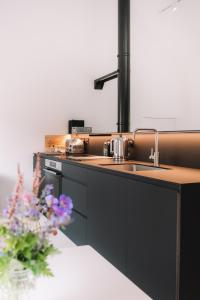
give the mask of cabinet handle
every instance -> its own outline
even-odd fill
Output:
[[[51,170],[45,169],[43,169],[44,172],[52,174],[56,176],[61,176],[61,174],[59,174],[56,172]]]

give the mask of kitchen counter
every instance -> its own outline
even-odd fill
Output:
[[[73,213],[75,221],[66,233],[71,240],[80,245],[89,244],[142,289],[153,299],[167,300],[184,299],[200,299],[200,289],[197,279],[200,263],[199,253],[200,247],[198,236],[200,203],[198,199],[200,194],[200,170],[168,165],[161,165],[162,168],[170,168],[166,170],[126,171],[122,170],[119,163],[114,163],[112,158],[88,159],[77,161],[61,156],[49,156],[42,153],[41,162],[42,172],[45,165],[45,159],[54,160],[49,166],[53,169],[57,167],[58,172],[52,172],[53,178],[49,175],[49,183],[53,183],[60,177],[60,192],[68,195],[73,199],[74,207]],[[129,161],[125,164],[138,164],[153,165],[142,161]],[[56,160],[62,164],[55,164]]]
[[[109,164],[108,160],[104,161],[100,160],[96,160],[94,161],[87,161],[81,162],[82,164],[93,165],[104,168],[118,171],[119,172],[141,176],[155,179],[174,183],[183,185],[184,184],[200,183],[200,169],[196,169],[180,167],[168,165],[160,165],[161,168],[165,168],[167,170],[157,170],[133,171],[129,171],[121,170],[120,167],[117,170],[116,166],[113,169],[111,164],[110,166],[101,164]],[[130,160],[132,161],[126,161],[125,163],[131,164],[135,163],[136,164],[142,164],[152,166],[152,165],[153,164],[145,162],[137,161]],[[109,163],[113,163],[112,158]],[[117,165],[118,164],[119,165],[119,163],[114,163]]]
[[[155,180],[159,182],[170,183],[176,185],[196,184],[200,183],[200,169],[187,168],[169,165],[160,165],[161,168],[166,168],[166,170],[158,170],[132,171],[126,171],[116,167],[118,165],[123,163],[119,162],[113,162],[112,158],[106,158],[86,160],[81,160],[77,161],[68,158],[64,156],[52,156],[48,157],[48,155],[42,154],[42,156],[51,159],[55,159],[64,162],[81,165],[81,166],[89,168],[97,168],[100,170],[107,172],[117,172],[118,174],[130,176],[134,177],[136,179],[142,179],[146,181],[150,180]],[[124,163],[129,164],[142,164],[152,166],[152,163],[130,160],[128,161],[124,161]],[[115,165],[113,169],[111,163]]]

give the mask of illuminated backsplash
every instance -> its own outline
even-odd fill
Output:
[[[159,156],[161,164],[165,164],[181,166],[195,168],[200,168],[200,131],[192,132],[159,132]],[[45,152],[65,152],[65,142],[66,138],[77,138],[86,139],[89,141],[87,145],[87,153],[97,155],[103,155],[103,148],[104,142],[110,140],[115,137],[120,135],[117,133],[112,133],[109,137],[108,135],[102,136],[89,136],[88,134],[70,135],[49,135],[45,136]],[[135,145],[129,157],[131,159],[147,162],[151,162],[149,159],[150,152],[152,147],[154,147],[154,135],[150,133],[138,133],[136,136]],[[126,133],[122,134],[129,138],[133,138],[133,133]]]
[[[108,140],[110,140],[115,137],[120,135],[118,134],[120,133],[113,133],[109,135],[108,134],[102,135],[95,134],[91,135],[87,134],[77,134],[57,135],[46,135],[45,138],[45,152],[49,153],[56,152],[65,152],[65,140],[67,139],[74,138],[78,138],[83,139],[88,141],[89,138],[88,151],[90,154],[101,155],[103,154],[103,143]],[[132,138],[132,133],[125,133],[122,135],[131,136]]]

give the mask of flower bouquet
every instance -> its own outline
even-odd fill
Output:
[[[38,192],[42,181],[40,167],[40,159],[39,155],[37,157],[33,180],[32,192],[26,192],[24,189],[24,178],[18,166],[18,176],[16,185],[13,194],[8,201],[8,206],[4,209],[2,218],[0,222],[0,287],[4,287],[6,291],[14,291],[16,295],[16,291],[28,288],[32,285],[31,280],[27,280],[29,274],[31,278],[43,275],[46,276],[53,276],[47,261],[48,256],[54,254],[58,253],[58,251],[49,240],[49,236],[57,234],[57,229],[70,223],[72,210],[73,207],[71,198],[62,194],[58,199],[53,196],[53,185],[47,185],[42,192],[40,200],[38,197]],[[45,213],[48,219],[41,217],[41,213]],[[16,299],[11,294],[7,299]],[[20,291],[20,299],[22,299],[22,295]]]

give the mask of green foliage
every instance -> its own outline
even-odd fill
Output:
[[[2,277],[8,268],[11,260],[11,257],[7,256],[3,256],[5,255],[1,256],[0,257],[0,277]]]
[[[8,231],[8,229],[4,226],[0,226],[0,237],[5,237],[7,235]]]
[[[0,236],[5,236],[5,247],[3,250],[2,256],[0,256],[0,273],[3,273],[8,267],[11,260],[14,259],[18,260],[24,267],[31,270],[33,274],[37,276],[41,275],[48,276],[54,276],[48,266],[47,260],[47,256],[58,253],[57,249],[51,244],[50,244],[48,240],[41,240],[37,233],[29,232],[25,233],[22,235],[15,235],[7,231],[6,228],[0,228]]]
[[[38,250],[39,249],[32,249],[34,250],[30,252],[32,253],[28,253],[28,259],[25,259],[21,261],[25,268],[28,268],[32,270],[33,274],[38,275],[53,276],[52,272],[51,271],[48,266],[47,259],[48,256],[54,254],[58,253],[57,252],[56,248],[48,242],[46,242],[46,245],[42,247]]]

